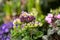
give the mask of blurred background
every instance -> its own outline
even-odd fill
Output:
[[[50,9],[54,9],[59,8],[60,4],[60,0],[0,0],[0,26],[3,21],[4,16],[7,16],[8,15],[12,17],[13,16],[19,15],[21,11],[27,11],[28,12],[32,10],[32,8],[35,8],[39,11],[37,12],[42,11],[38,14],[41,14],[45,15],[50,12]],[[42,12],[43,13],[41,13],[41,12]]]
[[[55,9],[59,8],[60,4],[60,0],[0,0],[0,26],[3,22],[3,18],[6,16],[10,16],[10,17],[14,16],[19,15],[21,11],[25,11],[29,12],[32,11],[32,8],[38,9],[36,10],[40,13],[39,14],[47,15],[46,14],[50,12],[51,9]],[[41,14],[41,12],[42,12],[42,13]]]
[[[45,32],[44,34],[44,35],[47,34],[47,30],[48,27],[46,26],[48,26],[46,22],[45,21],[45,16],[49,13],[56,14],[60,13],[60,0],[0,0],[0,25],[4,24],[2,23],[7,23],[13,20],[14,17],[16,17],[16,18],[20,16],[21,12],[24,11],[30,13],[34,13],[34,17],[35,16],[37,21],[41,22],[43,24],[41,28],[37,28],[40,30],[40,29]],[[42,30],[43,27],[44,30]],[[44,29],[45,27],[46,29]],[[41,32],[41,34],[42,34],[42,33]],[[37,38],[37,40],[38,40],[38,39]],[[46,31],[45,31],[45,30],[46,30]]]

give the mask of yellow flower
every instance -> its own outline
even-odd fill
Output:
[[[20,23],[21,25],[21,22],[19,18],[16,19],[17,23]]]
[[[17,25],[15,24],[17,23],[21,24],[21,22],[19,18],[18,18],[13,21],[13,25]]]

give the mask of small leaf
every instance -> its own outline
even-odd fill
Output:
[[[35,39],[39,38],[43,36],[43,32],[39,31],[37,33],[36,31],[36,36],[34,36],[34,40]]]

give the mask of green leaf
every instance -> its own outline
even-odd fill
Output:
[[[39,38],[43,36],[43,32],[41,31],[39,31],[35,33],[34,39],[35,39]]]
[[[25,36],[22,40],[31,40],[29,36]]]

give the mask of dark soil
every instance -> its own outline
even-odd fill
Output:
[[[59,35],[56,33],[55,33],[51,35],[48,40],[60,40],[60,35]]]

